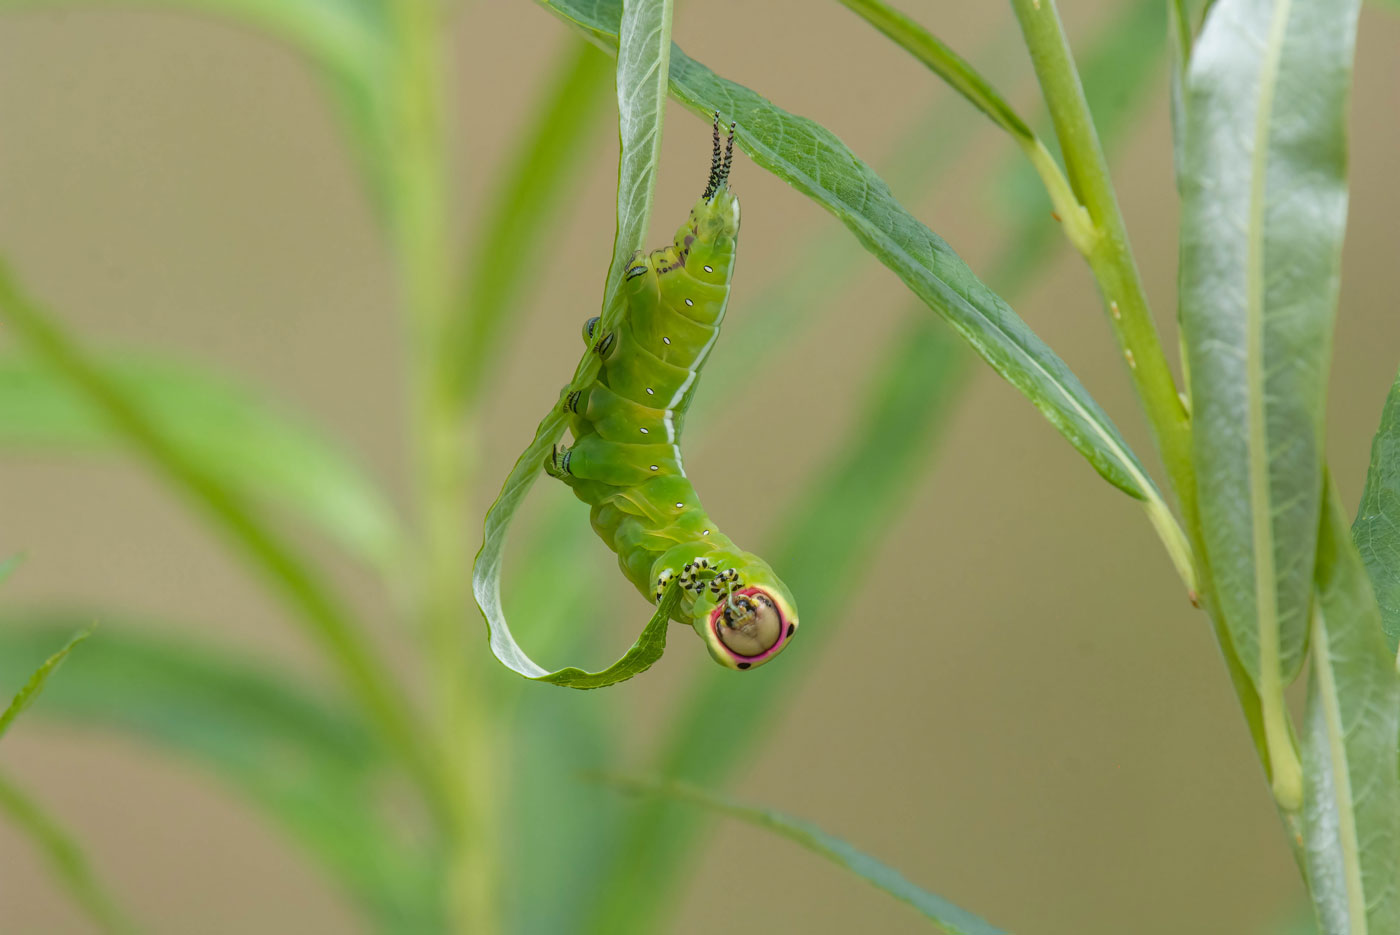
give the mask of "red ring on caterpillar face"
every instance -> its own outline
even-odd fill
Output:
[[[730,648],[724,641],[721,629],[723,625],[722,619],[726,604],[723,600],[710,612],[709,625],[719,649],[733,659],[737,668],[747,669],[766,661],[783,649],[795,631],[794,622],[789,620],[783,610],[781,602],[765,589],[760,587],[745,587],[733,591],[735,596],[743,595],[763,598],[778,616],[779,626],[777,639],[769,648],[755,655],[744,655]]]

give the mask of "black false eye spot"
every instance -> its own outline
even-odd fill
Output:
[[[795,631],[795,624],[790,623],[787,629],[786,636],[791,637]]]
[[[742,670],[747,669],[751,667],[751,663],[745,662],[737,663],[737,667]]]
[[[628,269],[626,272],[626,279],[630,280],[645,273],[647,270],[647,266],[638,266]]]

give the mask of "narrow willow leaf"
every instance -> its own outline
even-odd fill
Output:
[[[140,634],[132,624],[116,618],[66,663],[65,677],[51,682],[33,716],[127,735],[197,763],[260,809],[327,870],[344,892],[369,911],[389,931],[435,931],[438,882],[431,849],[396,833],[393,820],[381,813],[379,799],[389,768],[387,755],[359,717],[342,700],[322,698],[306,689],[296,677],[262,661]],[[0,617],[0,683],[19,677],[82,615],[50,611]]]
[[[97,877],[89,861],[75,838],[4,774],[0,772],[0,813],[26,835],[46,860],[56,881],[62,886],[74,903],[84,911],[99,930],[112,935],[125,935],[139,931],[109,894]]]
[[[1400,645],[1400,375],[1397,375],[1385,402],[1380,424],[1373,441],[1370,464],[1357,516],[1352,528],[1352,535],[1371,581],[1380,611],[1386,639],[1392,656]]]
[[[491,206],[474,226],[477,242],[467,262],[454,327],[461,335],[452,342],[457,359],[450,378],[459,393],[469,398],[479,393],[489,378],[503,330],[510,326],[523,296],[537,278],[529,272],[538,255],[530,246],[545,237],[564,206],[573,203],[566,195],[588,162],[579,155],[601,129],[600,121],[616,72],[609,59],[588,43],[574,39],[572,53],[564,57],[553,72],[526,128],[506,159],[502,182],[494,186]]]
[[[1007,935],[1004,931],[943,898],[912,883],[897,870],[864,853],[845,841],[824,831],[813,824],[772,809],[748,806],[728,798],[710,794],[695,786],[677,782],[665,782],[627,777],[603,776],[602,780],[630,792],[667,797],[696,805],[775,833],[851,872],[882,891],[912,906],[950,935]]]
[[[1309,890],[1324,931],[1349,935],[1378,935],[1400,931],[1400,774],[1397,770],[1396,739],[1400,729],[1400,681],[1382,633],[1380,614],[1361,559],[1353,545],[1334,490],[1326,499],[1318,543],[1316,575],[1317,597],[1312,618],[1312,668],[1302,736],[1305,790],[1304,829]]]
[[[765,552],[808,606],[808,627],[799,653],[818,654],[837,627],[843,610],[862,580],[863,564],[916,486],[935,468],[935,446],[955,406],[970,369],[955,337],[933,319],[921,314],[911,330],[899,334],[874,372],[882,375],[869,387],[850,437],[837,447],[837,455],[796,498]],[[651,771],[717,789],[746,758],[774,720],[749,716],[749,711],[780,711],[810,667],[789,665],[765,670],[764,677],[737,684],[722,672],[704,673],[678,704],[676,719],[649,761]],[[607,887],[602,890],[588,930],[596,935],[644,935],[661,928],[687,853],[691,853],[700,829],[694,813],[654,799],[634,809],[620,832]],[[1149,90],[1162,54],[1159,0],[1140,0],[1120,16],[1083,58],[1083,73],[1103,76],[1084,85],[1096,119],[1103,113],[1104,146],[1112,150],[1132,127],[1128,117]],[[1017,232],[990,266],[989,278],[1012,294],[1032,285],[1062,241],[1046,219],[1040,202],[1020,202],[1006,228]],[[814,509],[812,505],[847,504],[851,509]],[[1001,179],[1022,168],[1019,162],[1002,170]],[[1108,87],[1113,75],[1122,75],[1126,84]],[[1115,67],[1122,60],[1133,68]]]
[[[659,159],[671,44],[672,0],[636,0],[627,5],[617,66],[620,143],[617,220],[613,255],[606,280],[599,333],[608,334],[623,311],[621,287],[623,269],[630,256],[644,245],[650,218]],[[663,653],[670,614],[680,601],[679,587],[672,585],[636,643],[617,663],[593,674],[571,666],[550,672],[530,658],[515,641],[502,610],[500,576],[507,531],[520,504],[541,473],[545,455],[562,436],[567,420],[567,412],[557,403],[537,427],[535,438],[517,461],[486,517],[484,541],[473,567],[473,594],[487,621],[492,651],[501,662],[525,677],[573,688],[601,688],[629,678],[648,668]],[[590,350],[585,351],[572,379],[559,397],[588,384],[598,373],[601,358]]]
[[[887,185],[829,131],[812,121],[788,113],[747,88],[722,78],[676,48],[671,57],[671,91],[684,105],[706,116],[715,111],[737,124],[736,143],[760,165],[833,213],[873,255],[897,274],[928,307],[943,317],[993,368],[1026,395],[1104,478],[1136,498],[1145,497],[1151,483],[1140,463],[1104,413],[1063,362],[1020,320],[1006,303],[981,283],[946,243],[896,202]],[[607,51],[616,49],[620,4],[615,0],[540,0],[549,10],[577,26]]]
[[[1222,0],[1214,6],[1193,52],[1188,72],[1181,226],[1181,315],[1189,364],[1194,415],[1193,445],[1204,536],[1220,605],[1235,649],[1261,694],[1275,794],[1284,808],[1296,808],[1301,792],[1281,691],[1300,671],[1305,651],[1322,477],[1322,424],[1346,210],[1346,116],[1358,3],[1309,0],[1273,4],[1257,0]]]
[[[144,411],[153,423],[202,470],[232,488],[301,516],[356,556],[381,568],[387,567],[399,550],[401,534],[386,498],[351,457],[306,421],[290,417],[259,393],[187,363],[126,355],[107,355],[94,362],[110,383]],[[0,445],[37,450],[55,449],[103,454],[125,448],[128,440],[72,382],[30,355],[0,355]]]
[[[16,718],[34,702],[42,691],[48,679],[75,647],[87,639],[91,634],[90,628],[72,636],[62,648],[51,655],[35,669],[26,682],[0,716],[0,738],[6,733]]]
[[[190,453],[134,398],[128,395],[38,303],[28,297],[0,262],[0,319],[15,337],[85,399],[173,489],[187,498],[263,576],[273,592],[285,601],[328,658],[335,664],[363,707],[410,768],[429,802],[440,811],[448,808],[419,723],[412,715],[402,692],[366,640],[357,620],[322,582],[313,566],[253,510],[241,491],[228,485]]]

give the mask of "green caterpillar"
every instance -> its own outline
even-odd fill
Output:
[[[626,311],[614,332],[596,335],[598,317],[585,322],[583,339],[604,361],[595,382],[569,395],[563,404],[571,414],[572,447],[556,447],[546,460],[545,471],[569,484],[579,498],[590,505],[593,529],[617,555],[624,574],[648,599],[657,603],[670,580],[677,577],[683,590],[677,618],[693,625],[718,663],[740,671],[767,662],[788,645],[798,626],[795,604],[788,590],[763,560],[736,547],[708,518],[683,468],[679,440],[700,373],[718,336],[730,289],[740,215],[738,200],[728,188],[733,148],[733,125],[721,157],[719,120],[716,113],[712,163],[707,188],[670,245],[657,251],[635,253],[625,268]]]

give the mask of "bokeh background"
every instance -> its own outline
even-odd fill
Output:
[[[856,599],[821,654],[796,643],[778,664],[809,670],[779,706],[750,714],[769,723],[765,742],[735,778],[737,794],[813,820],[997,924],[1025,933],[1267,932],[1299,910],[1302,891],[1205,619],[1192,609],[1138,508],[1099,479],[1018,393],[979,366],[921,483],[884,534]],[[329,427],[396,491],[406,482],[403,368],[391,266],[336,119],[313,75],[282,45],[222,20],[112,4],[110,9],[0,14],[0,250],[35,291],[92,343],[176,352],[264,386]],[[122,739],[29,717],[4,741],[3,764],[81,835],[111,886],[159,933],[350,932],[361,926],[336,890],[257,813],[201,770]],[[197,521],[134,463],[9,455],[0,464],[0,552],[31,556],[0,597],[10,608],[53,602],[108,609],[240,651],[267,653],[316,682],[328,679],[312,651]],[[773,348],[725,416],[730,428],[698,437],[686,463],[715,518],[740,542],[759,543],[809,469],[841,443],[864,389],[915,303],[893,275],[867,256],[820,324]],[[716,0],[679,4],[674,36],[691,55],[794,112],[816,118],[875,165],[913,123],[950,96],[935,79],[833,2]],[[1330,407],[1329,458],[1347,503],[1356,503],[1382,401],[1400,360],[1400,187],[1396,186],[1400,16],[1368,7],[1363,13],[1353,114],[1353,193]],[[572,157],[588,164],[554,237],[494,389],[479,467],[485,480],[472,525],[577,360],[579,321],[595,310],[611,245],[615,136],[607,123]],[[713,821],[668,932],[926,932],[916,913],[785,842],[731,822]],[[466,230],[555,60],[575,38],[545,11],[520,0],[466,5],[455,38],[458,210]],[[1174,347],[1175,209],[1164,64],[1114,166],[1124,212],[1168,347]],[[1017,310],[1066,359],[1145,457],[1151,450],[1086,268],[1064,247]],[[740,156],[733,174],[745,216],[731,320],[764,314],[751,301],[792,270],[808,237],[838,223]],[[1017,153],[997,132],[965,119],[977,136],[936,187],[898,194],[978,271],[1009,234],[990,181]],[[1009,9],[997,4],[923,3],[904,6],[976,62],[1029,114],[1040,105]],[[25,842],[0,823],[0,932],[86,932]],[[665,241],[703,184],[709,127],[672,104],[651,239]],[[626,694],[624,734],[640,748],[669,727],[665,712],[707,657],[681,633],[655,671],[610,691]],[[598,663],[628,643],[647,610],[617,577],[598,616]],[[1067,0],[1062,9],[1075,44],[1091,41],[1116,4]],[[345,565],[338,574],[374,619],[384,599]],[[401,657],[402,634],[378,632],[385,654]],[[602,545],[576,560],[610,568]],[[752,430],[766,445],[736,454]]]

